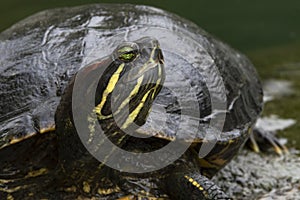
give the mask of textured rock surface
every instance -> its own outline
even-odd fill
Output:
[[[243,150],[238,156],[221,171],[214,178],[222,188],[223,188],[236,199],[243,199],[247,200],[256,199],[266,200],[277,199],[300,199],[300,159],[294,151],[288,155],[281,157],[274,155],[258,154],[245,150]]]

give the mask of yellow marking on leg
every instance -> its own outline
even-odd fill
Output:
[[[29,198],[30,197],[34,196],[34,194],[35,193],[31,192],[29,193],[28,194]]]
[[[120,188],[118,186],[114,188],[110,188],[106,189],[100,188],[97,190],[98,194],[103,195],[108,195],[114,193],[120,192]]]
[[[203,191],[204,189],[199,183],[192,178],[186,175],[184,177],[193,185],[199,189],[199,190]]]
[[[10,194],[7,195],[7,200],[14,200],[14,197]]]
[[[130,196],[121,197],[116,200],[135,200],[136,199],[134,195],[128,195]]]
[[[41,168],[41,169],[33,171],[28,172],[28,174],[24,177],[26,178],[35,177],[48,173],[48,169],[46,168]]]
[[[91,190],[90,186],[88,182],[84,181],[83,184],[83,191],[87,193],[90,193]]]
[[[66,192],[76,192],[77,190],[78,189],[74,186],[70,186],[72,187],[64,188],[65,193]]]
[[[4,179],[0,179],[0,184],[6,184],[10,182],[14,182],[15,181],[19,179],[9,179],[11,180]]]
[[[25,186],[18,186],[13,188],[9,188],[5,189],[7,188],[1,188],[0,186],[0,191],[8,193],[12,193],[18,191],[18,190],[26,188]]]

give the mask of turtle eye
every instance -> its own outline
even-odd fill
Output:
[[[129,45],[131,46],[127,45],[129,46],[123,46],[119,48],[118,48],[117,52],[118,54],[118,58],[123,61],[126,62],[130,62],[134,60],[137,56],[138,55],[138,51],[137,47],[134,46],[136,45]]]

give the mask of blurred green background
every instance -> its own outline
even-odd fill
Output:
[[[176,13],[196,23],[201,27],[232,46],[248,55],[257,68],[260,75],[264,80],[269,79],[291,80],[295,93],[283,99],[279,99],[267,104],[265,107],[264,115],[275,114],[284,118],[292,118],[300,122],[300,14],[300,0],[228,0],[224,1],[218,0],[135,0],[128,1],[106,0],[1,0],[0,5],[0,32],[18,21],[32,14],[45,9],[67,6],[72,6],[93,3],[129,3],[151,5]],[[280,133],[289,139],[289,144],[300,149],[300,125],[298,123],[291,128]]]
[[[92,3],[130,3],[152,5],[178,14],[193,21],[208,31],[237,48],[245,51],[248,50],[272,46],[294,42],[300,40],[300,0],[253,0],[249,1],[245,0],[228,0],[224,1],[216,0],[139,0],[124,1],[120,0],[57,0],[1,0],[0,7],[0,29],[1,31],[23,18],[41,10],[58,7],[78,5]]]

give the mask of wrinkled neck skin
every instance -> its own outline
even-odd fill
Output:
[[[93,157],[87,150],[79,137],[75,125],[74,127],[73,112],[79,111],[77,110],[73,111],[73,109],[85,109],[89,90],[86,85],[82,84],[80,88],[76,88],[77,91],[74,90],[75,81],[79,81],[79,83],[84,83],[84,80],[88,80],[87,83],[91,85],[97,84],[99,77],[97,77],[97,70],[99,70],[99,65],[107,65],[111,62],[109,58],[100,63],[96,63],[84,69],[83,70],[80,77],[76,75],[70,82],[66,88],[56,112],[55,116],[56,128],[58,139],[59,163],[56,172],[56,184],[59,191],[70,191],[66,193],[71,195],[70,198],[77,198],[77,196],[72,196],[72,194],[78,195],[78,192],[88,196],[91,191],[88,191],[88,185],[92,186],[92,184],[99,183],[101,182],[94,179],[101,180],[104,175],[109,173],[109,169],[104,166],[104,167],[99,168],[100,162]],[[73,107],[72,102],[74,92],[78,92],[78,94],[75,98],[82,97],[82,104]],[[92,112],[92,110],[83,110],[82,113]],[[83,114],[82,119],[87,121],[87,117]],[[85,133],[89,136],[89,130]],[[72,189],[66,189],[68,188],[74,188]],[[107,172],[103,171],[107,170]]]
[[[84,98],[90,96],[89,92],[91,92],[91,86],[95,86],[100,94],[105,94],[106,86],[111,76],[105,76],[105,74],[110,74],[105,71],[102,73],[103,67],[98,67],[110,65],[107,70],[117,70],[121,63],[115,63],[111,65],[112,61],[110,57],[107,59],[83,69],[81,77],[77,76],[71,80],[62,97],[55,116],[56,124],[56,131],[59,139],[59,163],[56,176],[59,189],[64,191],[76,185],[83,186],[75,189],[88,196],[92,196],[99,191],[106,187],[115,188],[116,193],[121,194],[116,183],[111,182],[111,180],[120,181],[116,178],[112,177],[119,173],[96,160],[87,150],[83,144],[81,139],[78,135],[74,122],[73,114],[79,111],[81,120],[92,121],[99,124],[108,138],[118,146],[122,146],[126,140],[125,134],[119,127],[112,116],[112,109],[104,103],[96,109],[86,110],[87,104],[93,104],[94,107],[100,105],[104,96],[98,96],[90,101]],[[139,125],[144,124],[150,108],[154,99],[161,89],[161,85],[146,84],[136,95],[131,97],[132,100],[127,102],[132,104],[127,106],[136,108],[142,100],[147,105],[140,110],[140,114],[131,121]],[[90,122],[85,126],[87,140],[91,139],[92,135],[96,135],[97,131]],[[105,97],[107,102],[111,103],[112,101],[119,106],[122,102],[126,102],[126,99],[118,102],[118,99],[111,99],[111,94]],[[75,106],[71,104],[73,98],[83,98],[80,104]],[[74,87],[75,81],[83,82],[88,80],[87,84],[82,84],[79,89]],[[119,94],[123,98],[127,98],[126,94],[129,91],[125,88],[119,88],[125,92]],[[121,124],[125,122],[121,111],[116,116],[120,118]],[[136,83],[133,80],[128,87],[132,91]],[[99,73],[104,75],[99,82]],[[143,98],[147,93],[150,98]],[[74,97],[74,92],[79,93],[76,97]],[[89,186],[94,191],[88,191]],[[97,141],[100,146],[102,141]],[[164,81],[160,79],[161,83]]]

